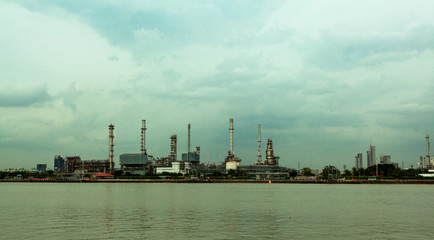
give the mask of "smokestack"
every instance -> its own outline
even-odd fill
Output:
[[[141,137],[141,153],[142,155],[146,155],[146,128],[147,130],[146,125],[146,120],[142,120]]]
[[[261,150],[261,124],[258,124],[258,162],[261,162],[262,161]]]
[[[188,152],[186,153],[190,153],[191,152],[190,143],[191,138],[190,135],[191,125],[189,122],[188,127]],[[188,154],[187,155],[188,157]]]
[[[426,135],[426,151],[427,165],[430,166],[431,164],[429,151],[430,151],[429,135]]]
[[[230,121],[230,125],[229,129],[230,135],[230,148],[229,150],[231,154],[234,154],[233,149],[233,133],[234,129],[233,124],[233,120],[231,117]]]
[[[114,135],[113,133],[115,125],[111,124],[109,126],[109,159],[110,169],[110,173],[113,173],[114,171],[114,163],[113,159],[114,155]]]
[[[172,159],[172,161],[176,161],[177,159],[177,135],[173,135],[170,137],[171,141],[171,149],[170,156]]]

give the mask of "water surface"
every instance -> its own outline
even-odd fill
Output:
[[[434,185],[364,185],[290,184],[200,184],[148,183],[0,183],[0,227],[1,239],[202,239],[311,239],[315,238],[330,239],[431,239],[434,233],[433,227],[434,211],[433,207],[434,195]]]

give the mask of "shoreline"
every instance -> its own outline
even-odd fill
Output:
[[[330,180],[332,181],[322,180],[265,180],[235,179],[200,179],[196,180],[188,179],[92,179],[94,180],[86,179],[25,179],[19,180],[5,179],[1,179],[0,183],[197,183],[225,183],[232,184],[236,183],[251,184],[408,184],[434,184],[434,179],[386,179],[371,181],[373,180],[362,180],[354,181],[352,180],[340,181]]]

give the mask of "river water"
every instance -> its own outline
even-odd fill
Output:
[[[355,185],[333,184],[187,184],[165,183],[0,183],[0,239],[315,239],[432,239],[434,235],[434,185]]]

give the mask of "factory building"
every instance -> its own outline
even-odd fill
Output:
[[[76,172],[75,171],[75,170],[80,168],[81,166],[78,165],[78,163],[81,163],[81,157],[79,156],[67,156],[65,159],[65,172],[70,173]]]
[[[171,162],[171,166],[162,167],[156,167],[155,169],[155,173],[157,174],[161,174],[166,172],[169,173],[177,173],[186,174],[191,172],[191,165],[189,162],[177,161],[173,161],[175,162]]]
[[[144,155],[140,153],[128,153],[124,154],[120,154],[120,165],[122,170],[132,171],[139,170],[145,170],[149,169],[149,166],[152,162],[152,160],[149,160],[147,155]]]
[[[66,159],[65,163],[66,167],[65,172],[68,173],[73,173],[77,171],[88,172],[106,172],[110,171],[110,161],[108,160],[86,160],[82,161],[80,156],[69,156],[71,157],[66,157]]]
[[[119,158],[120,160],[120,165],[122,170],[134,173],[142,174],[152,172],[153,156],[147,153],[146,144],[146,120],[142,120],[141,135],[141,140],[140,153],[127,153],[121,154]]]
[[[182,161],[186,162],[190,162],[192,164],[196,165],[200,163],[200,152],[196,151],[195,152],[183,153],[182,156]]]

